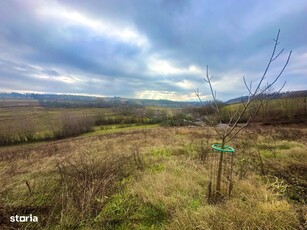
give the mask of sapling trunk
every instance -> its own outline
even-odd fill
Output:
[[[220,152],[220,154],[218,166],[217,177],[216,190],[217,194],[221,194],[221,178],[222,174],[223,162],[223,152]],[[223,139],[222,142],[221,148],[224,149],[225,143],[225,139]]]
[[[221,177],[222,173],[223,161],[223,152],[220,152],[219,162],[218,166],[217,179],[216,190],[217,194],[221,194]]]

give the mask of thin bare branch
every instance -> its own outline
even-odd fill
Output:
[[[261,86],[263,81],[264,80],[269,69],[272,62],[272,58],[273,59],[275,55],[276,49],[279,43],[278,42],[280,31],[279,29],[276,37],[276,39],[274,39],[275,42],[271,56],[264,72],[255,90],[255,93],[254,94],[256,95],[260,89]]]
[[[277,59],[281,54],[284,50],[284,48],[271,60],[273,61]]]
[[[195,93],[200,102],[202,107],[204,107],[204,104],[200,96],[199,90],[197,87],[197,91],[196,89]]]
[[[248,98],[246,102],[242,96],[242,106],[238,106],[237,110],[232,114],[234,115],[227,114],[229,119],[227,126],[225,127],[223,131],[219,131],[213,124],[215,130],[221,138],[223,144],[232,140],[237,136],[239,132],[250,124],[255,118],[260,110],[262,106],[279,94],[284,87],[285,83],[282,86],[278,91],[269,96],[265,96],[265,93],[269,91],[272,87],[279,79],[283,73],[288,64],[292,54],[292,51],[290,51],[285,62],[280,71],[274,79],[263,87],[263,84],[266,78],[268,72],[273,61],[280,57],[284,50],[283,48],[276,54],[279,43],[279,37],[280,31],[279,29],[275,39],[273,39],[274,43],[273,49],[271,55],[264,71],[258,82],[254,88],[254,90],[252,86],[253,82],[251,81],[249,85],[248,84],[245,77],[243,75],[243,81],[246,88],[248,92]],[[209,77],[208,65],[206,71],[206,75],[205,82],[208,83],[213,101],[210,104],[211,106],[218,116],[220,123],[222,122],[221,115],[221,111],[217,103],[216,91],[213,89],[212,82],[213,76]],[[237,128],[242,119],[247,113],[251,113],[251,114],[245,124]],[[195,94],[200,98],[199,93]]]
[[[249,94],[249,96],[252,95],[251,88],[251,84],[252,84],[251,82],[250,87],[247,85],[245,77],[243,75],[243,80],[247,90],[248,90]]]

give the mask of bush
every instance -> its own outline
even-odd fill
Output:
[[[32,141],[36,139],[36,129],[34,124],[33,123],[32,119],[28,118],[19,118],[18,122],[6,124],[5,127],[1,127],[0,132],[0,145],[4,146],[5,145],[27,142]]]
[[[97,159],[97,157],[83,156],[76,160],[71,160],[64,163],[58,163],[58,169],[60,176],[61,189],[62,223],[60,224],[67,226],[78,225],[83,220],[87,218],[94,217],[100,212],[104,205],[107,197],[114,193],[120,183],[119,182],[130,174],[134,167],[132,167],[133,158],[131,156],[119,155],[112,155],[110,156],[105,156]]]
[[[192,120],[191,122],[190,117],[189,117],[184,114],[181,113],[177,114],[173,116],[168,118],[160,124],[163,126],[185,126],[190,125],[192,124]]]
[[[70,112],[66,112],[61,114],[60,120],[60,124],[58,125],[52,124],[51,127],[51,131],[53,135],[54,138],[63,138],[67,137],[76,136],[83,133],[91,131],[93,126],[95,122],[93,117],[85,114],[79,115],[74,114]]]

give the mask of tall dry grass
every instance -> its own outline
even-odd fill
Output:
[[[237,151],[237,160],[241,161],[237,171],[237,181],[234,187],[232,199],[218,205],[208,205],[207,200],[208,169],[204,156],[210,149],[210,145],[217,140],[211,129],[181,127],[179,128],[158,128],[147,130],[137,130],[84,138],[78,138],[37,144],[23,148],[13,146],[0,148],[0,209],[5,210],[7,215],[16,210],[36,210],[41,219],[41,223],[30,227],[46,229],[199,229],[302,229],[306,220],[306,211],[304,203],[294,204],[288,194],[288,181],[275,175],[271,175],[274,166],[283,175],[290,175],[304,182],[296,167],[300,163],[301,167],[307,164],[304,137],[287,140],[280,136],[272,137],[280,131],[264,129],[248,129],[233,145]],[[260,175],[259,159],[263,160],[264,175]],[[269,178],[279,177],[277,182]],[[261,158],[256,154],[258,149]],[[0,216],[4,218],[0,211]]]
[[[19,117],[21,118],[17,121],[19,122],[11,123],[8,124],[4,127],[3,125],[0,129],[0,146],[9,145],[24,142],[33,141],[36,137],[36,128],[34,123],[31,118],[23,117]]]

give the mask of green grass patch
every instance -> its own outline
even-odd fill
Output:
[[[197,210],[203,203],[203,201],[198,198],[193,198],[189,203],[189,208],[193,210]]]
[[[2,200],[4,204],[13,206],[17,207],[22,206],[49,206],[53,205],[59,188],[58,177],[54,172],[41,172],[37,173],[31,173],[18,175],[12,178],[11,182],[2,193]]]
[[[91,136],[101,135],[105,134],[121,132],[126,131],[130,131],[146,129],[158,127],[160,125],[156,124],[147,124],[145,125],[134,125],[130,126],[116,125],[112,125],[106,126],[106,128],[105,129],[101,129],[101,126],[95,127],[93,132],[86,133],[80,136],[86,137]]]
[[[104,229],[150,229],[163,229],[164,224],[169,217],[168,213],[161,207],[153,206],[152,204],[144,202],[134,195],[129,194],[125,192],[115,194],[108,199],[104,207],[95,219],[95,223],[94,226],[100,226]]]
[[[154,173],[158,173],[163,171],[167,168],[166,167],[165,165],[161,163],[162,164],[154,164],[149,166],[150,171]]]
[[[172,151],[170,149],[162,148],[155,148],[150,151],[150,155],[156,157],[166,156],[170,156],[172,155]]]

